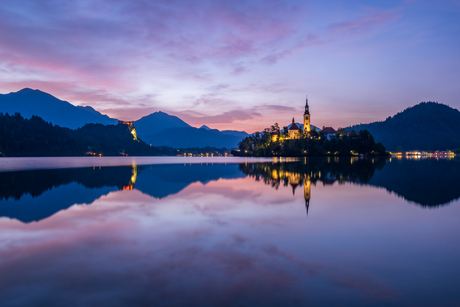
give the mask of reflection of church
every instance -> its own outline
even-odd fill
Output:
[[[281,168],[279,171],[273,168],[271,176],[275,180],[283,179],[288,182],[292,188],[293,196],[297,187],[303,183],[304,191],[304,196],[307,213],[308,216],[309,205],[311,196],[311,176],[306,174],[303,176],[298,172],[283,171]]]

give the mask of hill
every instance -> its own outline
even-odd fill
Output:
[[[66,101],[61,100],[47,93],[29,88],[25,88],[19,91],[6,94],[0,94],[0,112],[12,115],[19,112],[24,118],[30,118],[34,115],[40,117],[45,121],[50,122],[59,126],[74,129],[81,127],[88,123],[116,124],[117,120],[102,114],[90,107],[78,107],[73,105]]]
[[[123,124],[112,125],[92,124],[88,124],[76,130],[55,126],[34,115],[29,119],[25,119],[17,112],[14,116],[6,115],[0,115],[0,155],[13,157],[16,156],[82,156],[89,151],[95,154],[110,155],[119,155],[123,153],[131,155],[149,155],[168,154],[167,149],[154,148],[139,140],[135,140],[132,135],[128,126]]]
[[[148,136],[154,135],[166,129],[173,128],[182,128],[191,127],[191,126],[179,118],[160,111],[145,116],[140,119],[133,122],[136,128],[136,130],[140,138],[145,139],[149,138]]]
[[[89,106],[75,106],[68,102],[59,99],[47,93],[29,88],[25,88],[19,91],[6,94],[0,94],[0,113],[12,115],[18,113],[22,116],[27,119],[35,116],[60,127],[74,129],[80,128],[87,124],[115,125],[119,121],[100,113]],[[135,126],[139,138],[158,146],[171,146],[175,148],[204,147],[224,147],[231,148],[236,147],[238,142],[248,135],[246,132],[229,130],[221,131],[204,126],[200,129],[194,128],[179,118],[160,111],[145,116],[133,122]],[[179,136],[175,134],[177,132],[183,134]],[[183,130],[168,130],[174,128]],[[29,155],[24,152],[22,154]]]
[[[356,125],[345,128],[348,130],[361,130],[366,129],[373,135],[376,142],[382,142],[388,150],[393,151],[422,150],[433,151],[460,148],[460,111],[443,104],[432,102],[422,102],[399,113],[383,121]]]
[[[169,115],[163,112],[155,112],[138,120],[133,122],[136,128],[138,134],[141,139],[155,146],[167,146],[175,148],[187,148],[196,147],[235,148],[240,140],[249,135],[246,132],[229,130],[220,131],[216,129],[212,129],[204,125],[199,128],[192,127],[177,117]]]

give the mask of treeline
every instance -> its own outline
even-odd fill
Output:
[[[282,131],[278,128],[278,124],[275,124],[261,132],[257,132],[238,143],[238,151],[231,152],[236,155],[249,156],[329,156],[348,156],[360,154],[380,156],[387,155],[384,145],[381,143],[375,143],[373,136],[367,130],[363,130],[358,133],[352,132],[349,133],[343,129],[339,130],[336,135],[327,137],[322,131],[317,132],[313,130],[309,133],[304,134],[301,129],[298,131],[295,139],[289,139],[286,126]]]
[[[176,155],[184,149],[180,150],[165,146],[157,147],[150,146],[139,139],[135,140],[127,125],[122,124],[114,125],[88,124],[76,130],[60,127],[51,123],[46,122],[41,118],[37,116],[33,116],[29,119],[25,119],[18,113],[11,115],[0,113],[0,156],[16,157],[23,156],[69,156],[102,155],[106,156],[133,155],[139,156]]]

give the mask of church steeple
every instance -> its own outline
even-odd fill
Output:
[[[308,97],[306,97],[305,111],[303,116],[304,120],[303,129],[304,134],[309,133],[311,130],[310,119],[310,115],[308,101]]]
[[[306,98],[306,102],[304,115],[310,115],[308,101],[308,95]]]

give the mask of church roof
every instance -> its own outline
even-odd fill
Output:
[[[297,128],[294,128],[298,130],[298,128],[300,128],[303,130],[303,124],[297,123],[295,123],[297,127]],[[313,125],[311,125],[312,130],[314,127],[318,132],[322,130],[320,128]],[[288,125],[287,128],[289,130],[291,130],[292,123]]]
[[[289,130],[298,130],[299,128],[296,123],[292,123],[288,129]]]
[[[334,128],[330,127],[325,127],[322,131],[326,134],[335,134],[336,132],[336,130]]]

